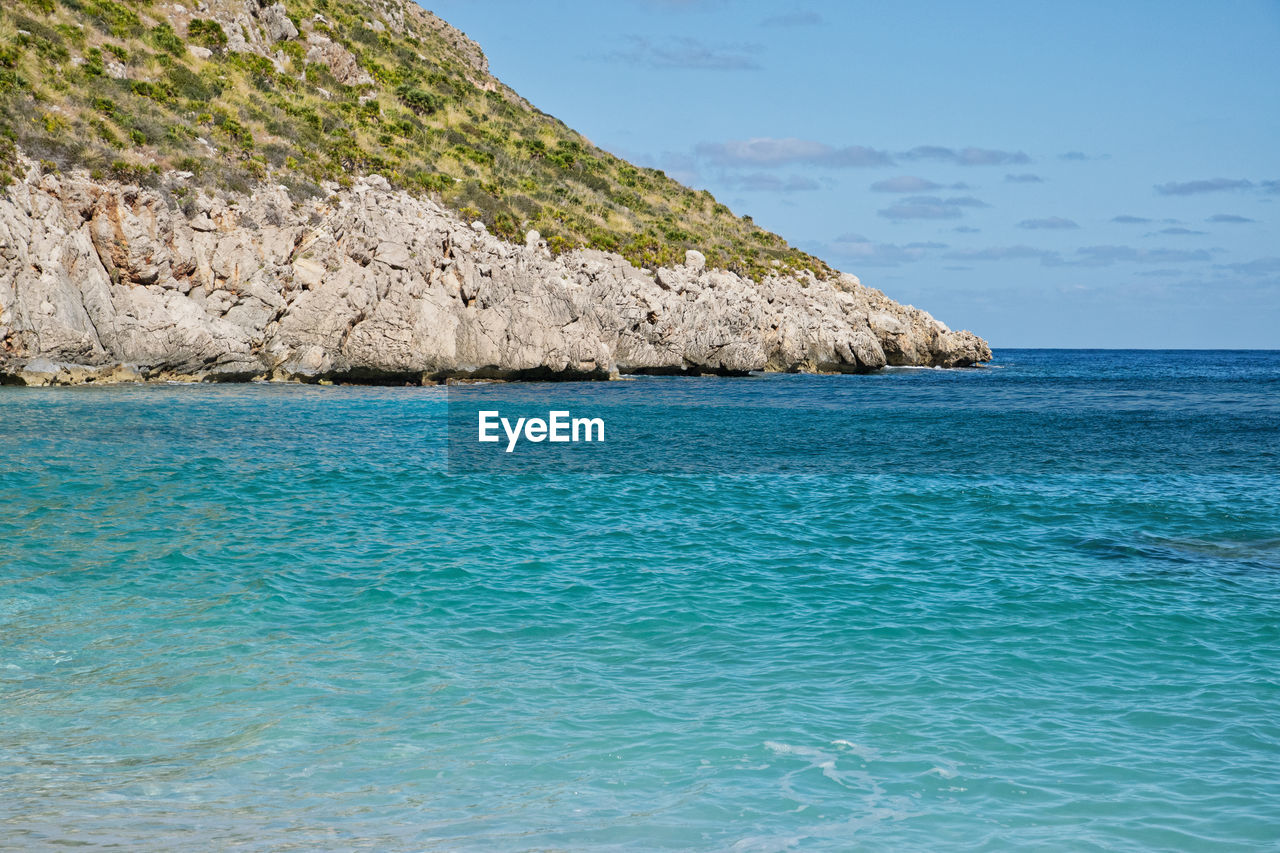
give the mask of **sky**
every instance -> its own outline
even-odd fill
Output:
[[[766,2],[762,0],[581,0],[425,0],[425,6],[479,42],[502,82],[608,151],[712,193],[731,208],[902,302],[920,306],[953,328],[972,329],[998,347],[1280,348],[1280,0],[1073,2]]]

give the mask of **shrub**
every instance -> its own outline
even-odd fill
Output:
[[[108,0],[84,0],[82,9],[99,28],[118,38],[127,38],[141,33],[143,29],[141,21],[137,13],[128,7]]]
[[[3,94],[15,91],[19,89],[26,89],[30,88],[28,82],[20,75],[16,72],[12,70],[0,68],[0,94]]]
[[[297,41],[287,41],[279,45],[279,49],[283,51],[295,64],[300,69],[305,60],[305,49],[301,43]]]
[[[621,240],[619,235],[599,229],[595,229],[590,234],[588,240],[588,245],[592,248],[610,252],[618,252],[621,248]]]
[[[110,126],[100,119],[94,118],[89,121],[90,126],[94,131],[98,138],[112,148],[118,148],[122,145],[119,138],[113,131]]]
[[[17,149],[15,140],[7,135],[0,135],[0,187],[7,186],[14,176],[13,172],[17,165]]]
[[[234,53],[228,57],[227,64],[244,71],[251,85],[263,92],[273,92],[277,81],[277,76],[274,65],[270,59],[256,54],[248,53]]]
[[[645,207],[644,202],[638,194],[632,191],[622,190],[616,190],[607,194],[608,198],[617,204],[625,208],[633,210],[640,210]]]
[[[89,50],[84,63],[81,67],[83,72],[90,77],[99,77],[103,75],[105,71],[101,50],[97,48]]]
[[[405,139],[412,138],[417,129],[413,123],[407,119],[399,119],[388,122],[386,126],[389,131],[400,137]]]
[[[572,250],[578,247],[574,241],[561,235],[556,234],[547,238],[548,249],[555,255],[559,255]]]
[[[151,29],[149,36],[151,43],[159,49],[173,55],[178,55],[182,54],[184,46],[182,41],[167,22],[162,22]]]
[[[59,24],[54,26],[54,30],[68,42],[77,46],[82,46],[86,43],[87,37],[83,28],[65,24]]]
[[[470,162],[479,165],[492,166],[496,157],[492,152],[481,149],[472,148],[465,145],[454,145],[449,152],[462,162]]]
[[[520,228],[519,224],[511,214],[502,211],[495,216],[493,224],[493,229],[494,234],[509,241],[517,241],[520,237]]]
[[[528,196],[520,195],[515,195],[509,199],[509,202],[514,209],[523,215],[524,219],[528,221],[535,221],[542,213],[542,208],[540,204]]]
[[[539,159],[546,156],[547,150],[545,142],[540,139],[535,138],[533,139],[522,139],[517,142],[517,147],[526,151],[530,159]]]
[[[212,117],[213,124],[229,137],[233,141],[238,142],[243,150],[253,150],[254,142],[251,130],[233,117],[226,110],[218,109]]]
[[[173,99],[172,91],[165,81],[161,81],[153,83],[148,81],[131,81],[129,88],[133,93],[161,104],[171,103]]]
[[[220,87],[211,86],[201,77],[182,64],[176,63],[167,70],[167,79],[175,95],[190,101],[205,102],[217,97],[220,92]]]
[[[593,190],[602,194],[607,194],[611,186],[610,182],[605,178],[599,175],[587,173],[581,177],[583,184]]]
[[[406,84],[397,87],[396,94],[404,104],[419,115],[430,115],[439,111],[443,106],[443,100],[440,96],[418,88],[413,88]]]
[[[181,171],[190,172],[195,175],[199,175],[205,171],[206,162],[194,157],[189,156],[178,159],[173,165],[176,170]]]
[[[408,175],[408,181],[414,186],[426,191],[440,193],[452,188],[456,182],[451,176],[441,173],[433,173],[422,171],[418,171]]]
[[[51,135],[60,135],[67,129],[68,125],[65,118],[52,114],[46,113],[41,116],[41,122],[44,128],[45,132]]]
[[[132,164],[118,158],[111,163],[109,171],[111,177],[118,181],[127,183],[132,182],[140,182],[147,171],[145,167],[137,164]]]
[[[561,167],[566,169],[574,165],[578,156],[582,153],[581,145],[575,141],[562,141],[557,144],[555,151],[548,155],[547,159],[551,162]]]
[[[225,49],[228,39],[221,25],[217,21],[202,19],[192,19],[188,26],[188,37],[198,45],[217,51]]]
[[[165,131],[165,138],[172,142],[180,144],[186,142],[195,138],[196,134],[190,127],[180,124],[170,124]]]

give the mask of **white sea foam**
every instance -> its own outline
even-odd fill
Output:
[[[865,761],[875,760],[879,757],[879,753],[874,749],[860,745],[844,739],[838,739],[831,742],[833,745],[844,747],[858,757]]]

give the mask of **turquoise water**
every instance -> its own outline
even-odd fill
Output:
[[[44,849],[80,843],[129,849],[368,850],[1277,850],[1280,829],[1280,354],[1059,352],[999,351],[995,368],[969,371],[896,370],[870,376],[647,379],[627,383],[466,389],[233,386],[0,390],[0,849]],[[616,470],[597,475],[544,469],[447,474],[445,408],[473,393],[607,411]],[[687,445],[664,429],[699,423],[718,425]]]

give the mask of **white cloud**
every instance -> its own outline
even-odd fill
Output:
[[[971,147],[956,149],[938,146],[919,146],[901,154],[902,159],[911,160],[929,159],[943,161],[965,166],[1002,165],[1030,163],[1030,158],[1022,151],[1017,152]]]
[[[872,191],[894,193],[913,193],[925,192],[942,188],[942,185],[923,178],[912,176],[898,176],[873,183],[870,188]]]
[[[920,196],[907,198],[887,208],[877,211],[879,216],[893,220],[930,219],[946,219],[959,218],[963,213],[963,208],[987,207],[987,204],[973,197],[960,197],[944,198],[928,196]]]
[[[889,165],[893,161],[887,153],[862,146],[833,147],[817,141],[794,138],[763,138],[717,143],[701,143],[696,150],[698,155],[718,165],[735,167],[748,166],[776,166],[802,164],[835,167],[856,167]]]
[[[1041,230],[1065,230],[1078,229],[1079,225],[1074,221],[1066,218],[1054,216],[1053,217],[1034,219],[1027,219],[1018,223],[1018,227],[1026,229]]]
[[[759,45],[736,45],[714,46],[689,37],[678,37],[658,43],[639,37],[627,38],[628,46],[609,54],[607,58],[660,69],[705,70],[732,71],[760,69],[756,56],[763,50]]]

